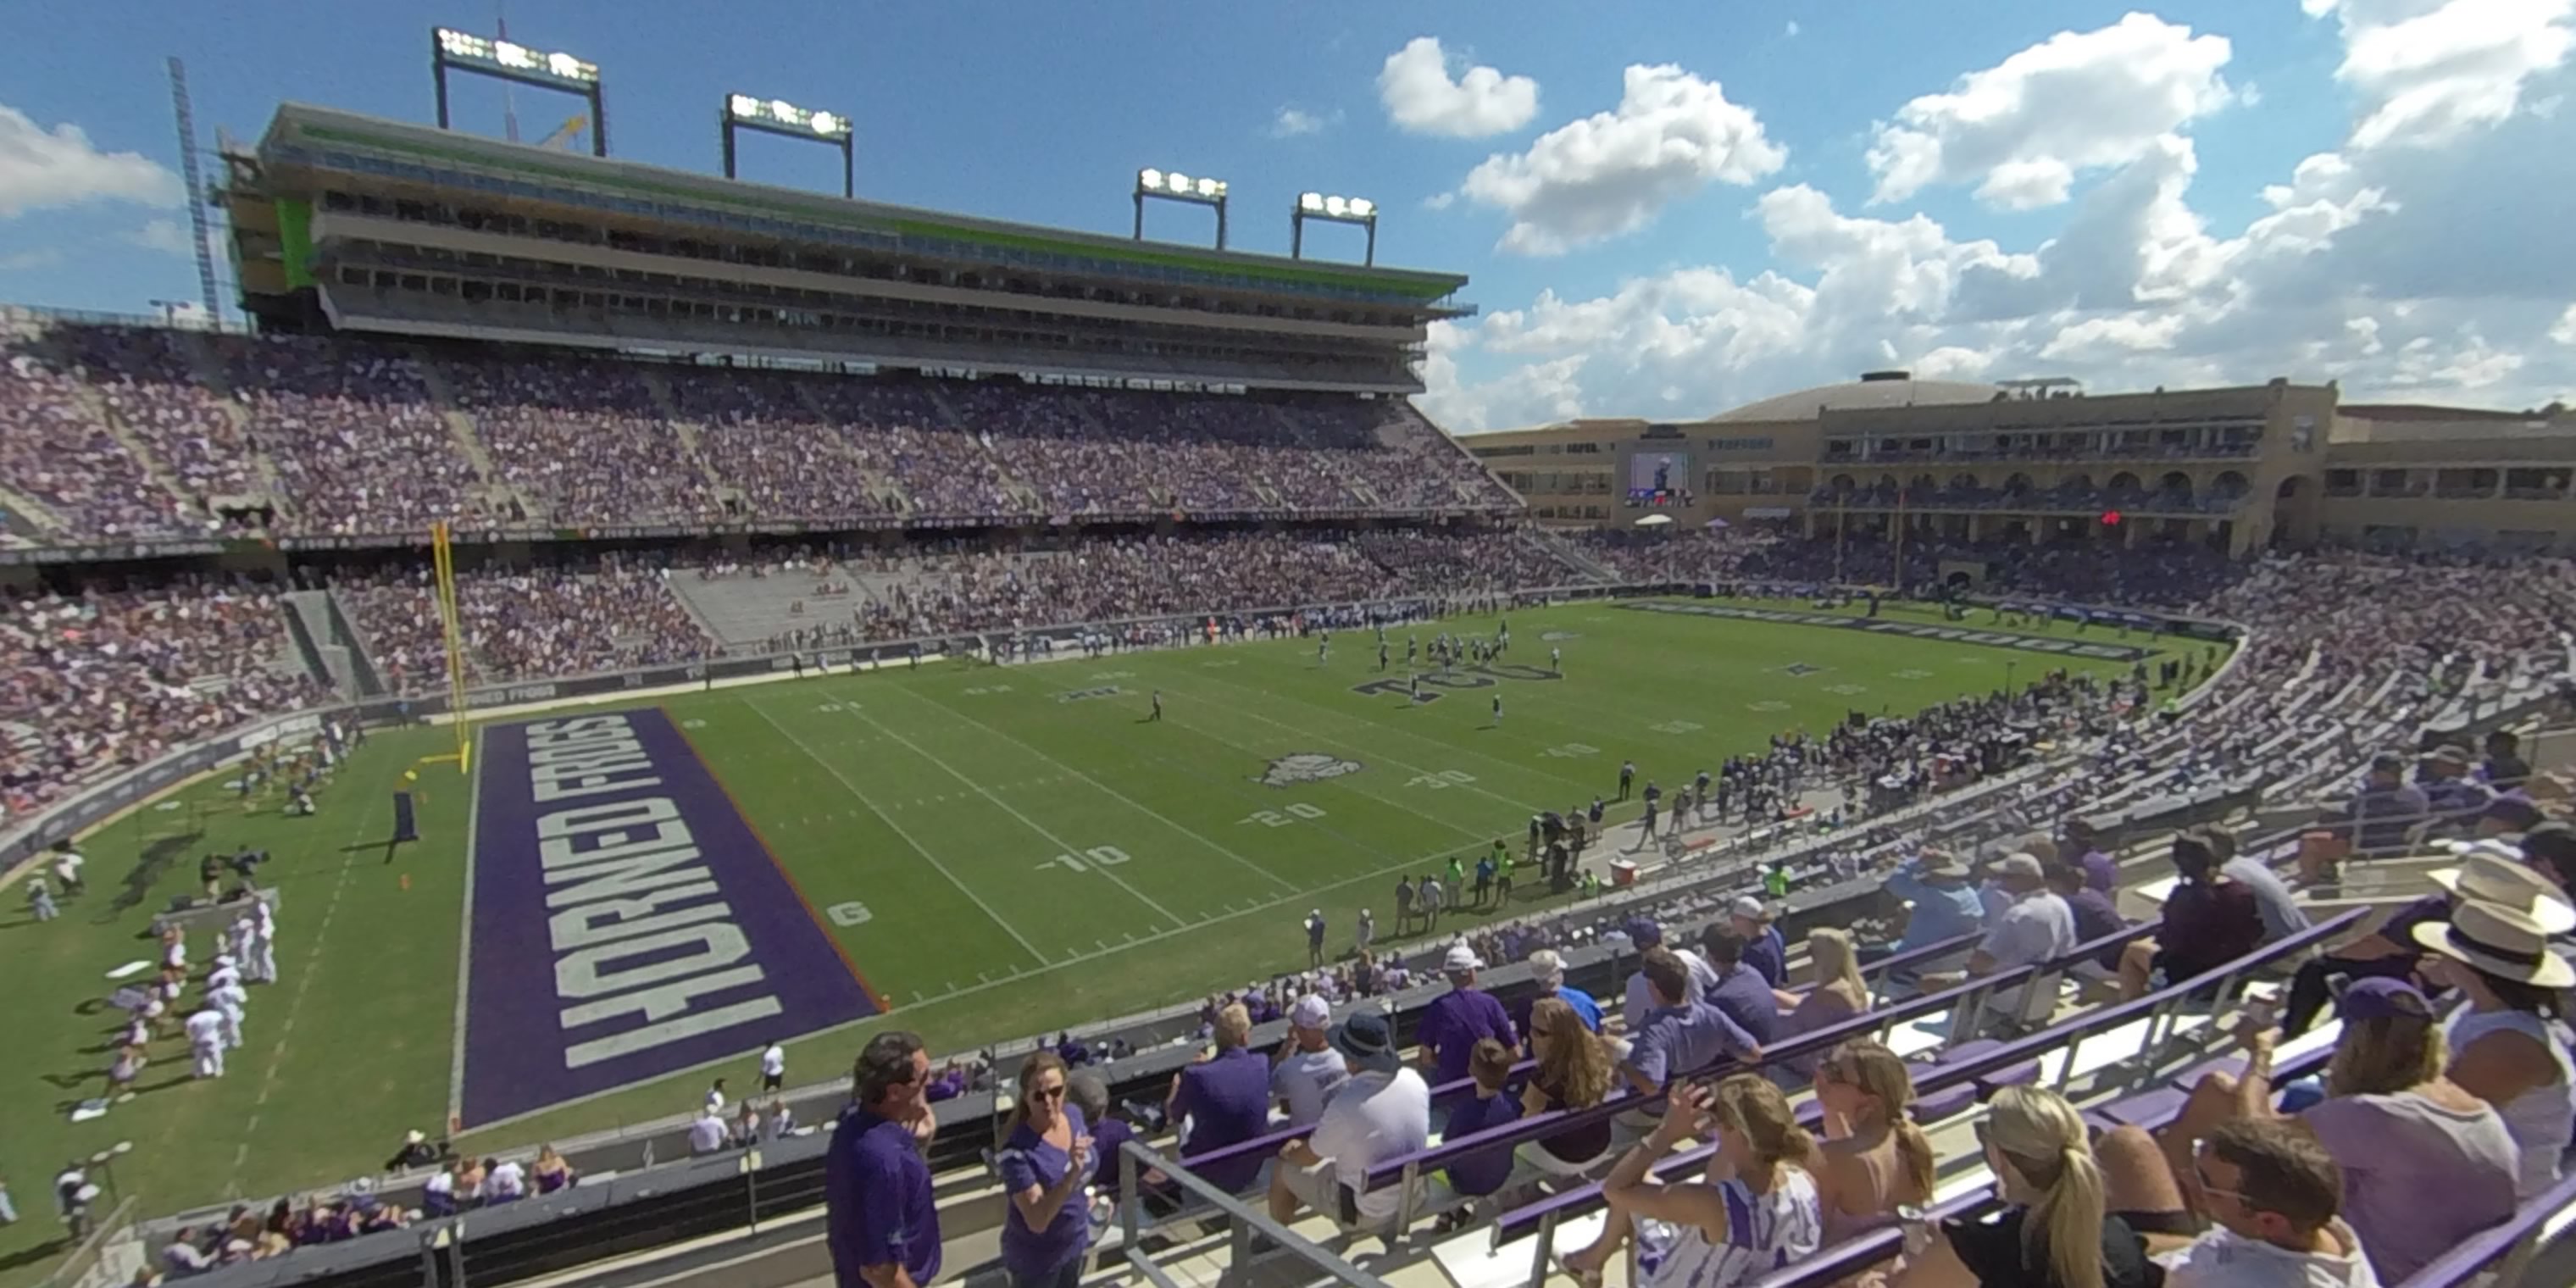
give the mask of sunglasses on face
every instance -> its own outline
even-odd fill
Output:
[[[1067,1087],[1059,1085],[1050,1087],[1040,1087],[1027,1093],[1027,1098],[1033,1101],[1060,1101],[1067,1095]]]

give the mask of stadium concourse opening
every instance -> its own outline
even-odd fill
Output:
[[[0,1225],[0,1288],[226,1260],[205,1282],[516,1282],[818,1216],[855,1053],[894,1031],[921,1036],[928,1078],[875,1079],[940,1178],[952,1270],[990,1265],[997,1158],[1026,1054],[1054,1052],[1126,1188],[1088,1233],[1134,1255],[1240,1263],[1256,1228],[1342,1281],[1357,1231],[1392,1237],[1385,1282],[1525,1282],[1647,1169],[1610,1167],[1659,1079],[1632,1057],[1694,988],[1770,1011],[1770,1081],[1725,1083],[1719,1117],[1777,1127],[1915,1109],[1939,1213],[1993,1203],[1992,1156],[2154,1158],[2138,1133],[2209,1105],[2195,1077],[2283,1003],[2282,1080],[2468,997],[2455,1043],[2559,1034],[2526,999],[2561,976],[2568,780],[2556,771],[2576,601],[2566,469],[2537,453],[2564,417],[2345,404],[2332,383],[2121,393],[1874,377],[1685,421],[1580,421],[1459,442],[1413,405],[1432,324],[1471,316],[1463,275],[1151,242],[748,184],[607,157],[601,70],[571,55],[460,35],[439,56],[581,88],[596,156],[292,103],[222,159],[244,331],[9,310],[0,319],[1,646],[0,861],[27,914],[0,926],[0,1024],[34,1090],[0,1103],[20,1221]],[[2519,1257],[2571,1207],[2539,1104],[2514,1102],[2435,1250],[2346,1210],[2386,1281],[2452,1282]],[[1351,1129],[1267,1134],[1268,1083],[1171,1093],[1209,1041],[1356,1062],[1408,1149],[1311,1162]],[[2328,963],[2429,961],[2436,998],[2379,980],[2338,1020]],[[1799,1249],[1794,1280],[1833,1283],[1893,1254],[1887,1232]],[[846,137],[841,117],[725,90],[728,121]],[[1538,1151],[1552,1196],[1511,1174],[1471,1194],[1492,1143]],[[1631,1063],[1617,1082],[1584,1021],[1606,1010]],[[2414,933],[2373,943],[2356,908],[2407,909]],[[1223,200],[1227,185],[1162,169],[1160,195]],[[1291,200],[1315,218],[1379,212],[1318,191]],[[1382,1067],[1414,1045],[1437,1090]],[[419,839],[386,847],[401,792]],[[1233,1218],[1213,1242],[1171,1211]]]

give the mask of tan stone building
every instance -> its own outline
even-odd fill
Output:
[[[2561,408],[2515,413],[2388,405],[2340,405],[2336,386],[2291,384],[2092,395],[2067,381],[1943,382],[1878,371],[1853,382],[1787,393],[1698,422],[1589,419],[1465,440],[1545,524],[1625,527],[1661,514],[1678,526],[1779,523],[1810,533],[1850,532],[2029,542],[2191,540],[2243,555],[2271,543],[2421,545],[2493,542],[2576,553],[2576,419]]]

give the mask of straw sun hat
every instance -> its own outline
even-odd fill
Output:
[[[2549,989],[2565,989],[2576,985],[2576,968],[2549,948],[2547,933],[2531,913],[2497,904],[2473,900],[2456,907],[2449,923],[2425,923],[2414,928],[2413,937],[2420,946],[2491,975]]]

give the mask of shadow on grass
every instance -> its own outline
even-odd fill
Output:
[[[66,1237],[58,1237],[0,1257],[0,1272],[11,1271],[53,1259],[67,1250],[70,1242]]]
[[[201,829],[157,838],[142,849],[134,866],[125,876],[121,887],[104,912],[93,920],[98,924],[110,924],[120,915],[141,906],[150,898],[153,888],[184,852],[193,848],[204,837]]]

